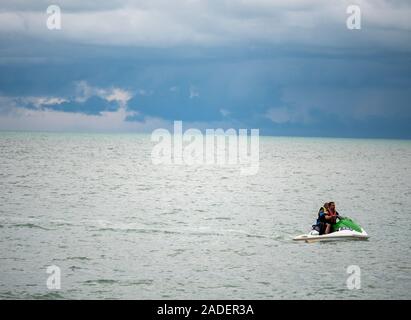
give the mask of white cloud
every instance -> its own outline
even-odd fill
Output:
[[[172,121],[168,121],[160,118],[152,117],[146,117],[141,121],[126,121],[127,117],[137,115],[137,112],[127,111],[123,106],[115,111],[107,111],[101,112],[101,115],[91,115],[79,113],[71,113],[44,108],[45,109],[29,109],[22,107],[14,107],[3,113],[0,112],[0,129],[5,130],[44,131],[67,132],[114,132],[121,133],[136,132],[140,133],[142,132],[149,133],[158,128],[164,128],[172,131],[173,125]],[[226,129],[234,127],[243,128],[247,128],[244,124],[237,122],[202,122],[184,122],[184,130],[191,128],[196,128],[202,130],[210,128],[221,128]],[[0,103],[5,99],[0,97]]]
[[[75,84],[76,90],[75,88],[76,93],[75,100],[77,102],[82,103],[86,101],[91,97],[94,95],[100,96],[104,95],[105,91],[95,87],[90,86],[87,82],[88,81],[80,81]]]
[[[164,121],[153,118],[148,118],[142,122],[126,121],[127,117],[137,116],[139,112],[127,110],[127,103],[133,96],[129,91],[119,88],[101,88],[89,85],[86,81],[79,81],[75,87],[75,94],[72,98],[39,96],[18,97],[0,96],[0,129],[5,130],[41,130],[62,131],[67,130],[116,131],[142,131]],[[114,101],[118,103],[118,109],[115,111],[103,111],[98,115],[90,115],[82,113],[66,112],[52,109],[50,106],[72,101],[82,103],[93,96],[97,96],[110,102]],[[26,108],[33,105],[35,108]]]
[[[45,97],[47,96],[39,97],[33,96],[31,97],[25,97],[20,99],[23,104],[31,104],[37,108],[41,108],[45,106],[62,104],[62,103],[70,101],[68,99],[60,97]]]
[[[75,84],[75,93],[74,97],[39,96],[14,97],[10,96],[0,96],[0,107],[3,111],[14,107],[18,107],[25,108],[23,107],[33,106],[38,109],[46,108],[49,106],[56,105],[72,101],[79,103],[83,103],[93,96],[97,96],[109,102],[117,102],[119,107],[127,109],[127,102],[134,96],[131,92],[117,87],[109,88],[102,88],[90,85],[85,81],[80,81]]]
[[[38,109],[52,105],[57,105],[69,101],[68,99],[60,97],[34,96],[20,97],[4,96],[0,96],[0,113],[7,113],[14,108],[20,107],[25,108],[23,107],[33,106]]]
[[[110,102],[114,101],[118,102],[120,106],[126,106],[128,102],[133,96],[131,92],[123,89],[114,87],[115,88],[102,88],[89,85],[87,81],[80,81],[76,83],[76,94],[75,101],[80,103],[84,102],[93,96],[97,96]]]
[[[117,111],[112,112],[108,111],[102,112],[101,115],[89,115],[78,113],[70,113],[48,109],[28,109],[20,107],[16,107],[5,114],[0,114],[0,129],[5,130],[62,131],[80,131],[103,132],[149,132],[159,127],[166,127],[170,125],[165,121],[157,118],[147,118],[143,121],[126,121],[126,117],[138,114],[134,112],[127,111],[124,107],[120,107]]]
[[[113,90],[106,95],[105,99],[110,102],[113,101],[119,102],[120,106],[124,107],[126,106],[128,101],[133,97],[131,93],[125,90],[120,89],[118,88],[114,88]]]

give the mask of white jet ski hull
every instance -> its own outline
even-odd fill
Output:
[[[369,238],[367,233],[362,229],[362,232],[359,232],[351,230],[342,230],[334,232],[327,234],[319,235],[317,231],[314,230],[307,234],[297,236],[292,240],[299,241],[311,242],[320,241],[325,241],[348,240],[365,240]]]

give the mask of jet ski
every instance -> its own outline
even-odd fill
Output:
[[[369,238],[369,237],[365,230],[351,219],[347,217],[340,217],[339,221],[332,226],[332,232],[328,234],[324,234],[320,235],[318,231],[314,229],[307,234],[297,236],[292,240],[299,241],[311,242],[320,241],[348,240],[350,239],[359,240],[365,240]]]

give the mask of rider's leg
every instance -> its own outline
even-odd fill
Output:
[[[329,234],[331,231],[331,224],[327,223],[326,226],[325,234]]]

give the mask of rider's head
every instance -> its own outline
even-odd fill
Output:
[[[334,202],[329,202],[328,204],[330,212],[331,211],[335,211],[335,203]]]
[[[323,206],[327,211],[329,208],[329,203],[327,202],[326,203],[325,202]]]

